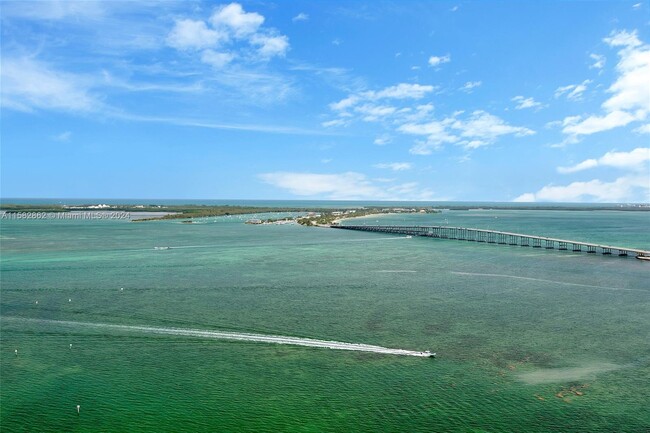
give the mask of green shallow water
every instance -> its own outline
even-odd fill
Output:
[[[2,432],[117,431],[320,431],[645,432],[650,426],[647,402],[650,397],[650,266],[638,260],[464,242],[290,226],[250,226],[235,218],[211,218],[192,225],[173,222],[132,223],[121,221],[4,221],[0,227],[1,244],[0,425]],[[443,224],[497,229],[649,249],[648,213],[642,212],[457,211],[431,215],[394,215],[363,219],[366,223]],[[393,348],[437,351],[436,360],[302,347],[92,329],[21,320],[38,319],[262,333],[379,345]],[[153,246],[173,246],[172,250],[154,250]]]

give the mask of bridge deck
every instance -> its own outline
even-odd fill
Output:
[[[389,226],[347,225],[331,225],[332,228],[367,231],[397,233],[401,234],[482,242],[527,246],[531,246],[529,240],[539,241],[531,245],[540,249],[542,240],[545,244],[545,248],[554,249],[557,242],[559,250],[567,250],[569,244],[573,247],[573,251],[582,251],[582,247],[588,248],[584,252],[595,253],[598,248],[604,254],[611,254],[612,250],[618,251],[620,256],[625,256],[632,253],[642,257],[650,257],[650,251],[640,249],[599,244],[587,242],[556,238],[485,229],[461,227],[437,226]],[[480,233],[488,236],[481,237]],[[493,237],[500,236],[498,240]]]

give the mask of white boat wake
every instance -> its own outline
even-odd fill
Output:
[[[364,344],[342,342],[285,336],[219,331],[213,331],[178,328],[169,328],[131,325],[122,325],[99,323],[68,321],[9,317],[5,317],[2,319],[15,320],[78,328],[86,328],[102,330],[111,330],[153,334],[215,339],[289,345],[352,351],[376,353],[380,354],[422,357],[436,357],[428,351],[416,351],[401,349],[396,349]]]
[[[598,289],[618,291],[632,291],[649,292],[646,290],[629,288],[609,287],[592,285],[551,280],[521,276],[500,274],[478,273],[466,272],[452,271],[451,273],[456,275],[488,277],[497,278],[506,278],[541,282],[552,283],[554,284],[589,288]]]

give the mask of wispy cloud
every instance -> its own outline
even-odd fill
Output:
[[[389,169],[395,171],[400,171],[409,170],[413,167],[411,163],[401,162],[394,162],[392,163],[382,163],[374,164],[373,167],[381,169]]]
[[[479,81],[468,81],[459,89],[468,93],[470,93],[476,88],[481,86],[483,82]]]
[[[309,19],[309,15],[305,13],[301,12],[292,18],[293,23],[294,22],[301,21],[306,21]]]
[[[431,153],[445,143],[453,143],[471,149],[486,146],[495,142],[500,136],[513,135],[521,137],[536,133],[529,128],[510,125],[499,117],[478,109],[465,119],[458,118],[461,113],[457,113],[440,121],[435,120],[427,123],[413,124],[405,124],[399,127],[399,131],[410,134],[427,136],[427,140],[416,142],[415,146],[409,151],[414,154],[426,155]]]
[[[591,83],[591,80],[585,80],[579,84],[573,84],[562,86],[557,88],[554,94],[555,98],[559,98],[560,96],[565,95],[567,99],[576,101],[582,99],[583,93],[587,90],[587,86]]]
[[[592,69],[601,69],[605,66],[606,60],[605,56],[597,54],[590,54],[590,58],[595,62],[589,67]]]
[[[330,109],[338,115],[340,119],[325,122],[330,126],[348,125],[355,116],[365,121],[375,121],[382,120],[390,116],[404,112],[401,106],[389,105],[398,101],[411,100],[417,100],[421,99],[435,90],[435,87],[431,85],[401,83],[394,86],[390,86],[379,90],[370,90],[351,94],[339,101],[329,104]]]
[[[100,111],[104,106],[100,98],[94,94],[92,90],[97,80],[92,77],[60,71],[46,63],[38,61],[30,57],[10,58],[4,57],[2,61],[1,78],[1,103],[4,107],[27,112],[43,109],[76,112],[89,112]]]
[[[392,140],[390,136],[388,135],[381,135],[383,136],[376,137],[373,143],[376,145],[381,146],[383,146],[391,142]]]
[[[129,121],[157,123],[211,129],[263,132],[277,134],[300,135],[317,135],[328,136],[337,134],[319,129],[310,129],[288,126],[259,124],[229,123],[224,122],[220,123],[209,120],[174,117],[163,117],[136,115],[123,112],[114,112],[111,117]]]
[[[417,182],[408,182],[391,185],[379,180],[380,185],[376,185],[377,180],[369,179],[366,175],[356,172],[332,173],[324,174],[304,172],[271,172],[258,175],[261,181],[287,191],[294,195],[306,197],[323,198],[335,200],[410,200],[416,201],[423,200],[433,200],[433,194],[431,190],[421,187]],[[383,180],[390,182],[393,180],[385,179]]]
[[[89,1],[50,0],[52,1],[30,2],[3,2],[3,16],[26,18],[34,20],[40,20],[51,21],[67,19],[96,19],[105,16],[107,5],[103,2]]]
[[[518,110],[530,108],[534,108],[538,109],[543,107],[543,104],[539,102],[534,100],[534,98],[530,97],[527,98],[523,96],[516,96],[511,99],[518,105],[514,108]]]

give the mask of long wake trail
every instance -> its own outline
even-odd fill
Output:
[[[505,278],[541,282],[552,283],[554,284],[598,289],[618,291],[631,291],[648,292],[647,290],[630,288],[609,287],[586,284],[575,283],[560,281],[512,275],[501,274],[479,273],[466,272],[452,271],[451,273],[456,275],[488,277],[497,278]]]
[[[413,356],[418,357],[429,357],[429,353],[402,349],[387,348],[380,346],[305,338],[285,336],[221,331],[213,331],[192,329],[110,324],[85,322],[11,317],[3,317],[3,319],[69,327],[103,330],[111,330],[152,334],[224,340],[229,340],[310,347],[375,353],[389,355]]]

